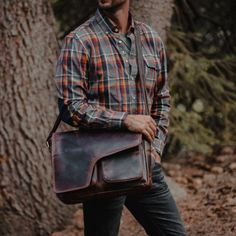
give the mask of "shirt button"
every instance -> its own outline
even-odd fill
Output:
[[[123,42],[120,40],[117,42],[120,44]]]
[[[119,31],[119,30],[116,26],[114,29],[114,32],[118,33]]]
[[[126,52],[124,51],[121,52],[124,54],[126,54]]]
[[[132,99],[135,100],[137,98],[134,96],[132,96]]]
[[[129,62],[126,58],[125,62],[128,63]]]

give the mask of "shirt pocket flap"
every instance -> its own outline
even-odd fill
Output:
[[[155,69],[156,71],[160,71],[161,67],[159,58],[155,56],[151,55],[145,55],[143,56],[144,60],[146,66],[152,69]]]

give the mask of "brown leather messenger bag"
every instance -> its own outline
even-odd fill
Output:
[[[151,143],[144,139],[141,133],[135,133],[127,130],[81,129],[64,132],[56,132],[61,120],[63,109],[61,109],[60,113],[47,139],[47,144],[49,148],[51,156],[52,172],[52,178],[53,190],[57,197],[65,204],[74,204],[83,202],[89,199],[101,198],[140,193],[150,188],[152,183],[152,169],[154,162],[151,156]],[[143,95],[145,102],[146,114],[149,114],[148,101],[145,87],[143,58],[141,50],[141,38],[139,30],[135,25],[135,38],[139,76]]]

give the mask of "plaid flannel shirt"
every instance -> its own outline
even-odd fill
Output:
[[[119,33],[117,28],[112,26],[98,8],[95,15],[71,32],[64,38],[60,54],[57,61],[55,81],[58,93],[59,109],[61,109],[63,104],[67,109],[67,116],[63,116],[63,121],[74,126],[85,126],[91,128],[99,128],[118,129],[123,127],[123,122],[128,114],[145,114],[145,108],[144,99],[141,92],[139,78],[134,78],[124,69],[126,64],[129,63],[137,66],[135,46],[127,61],[125,60],[119,47],[120,40],[116,37]],[[147,91],[149,108],[152,118],[156,121],[157,127],[156,136],[152,144],[156,151],[161,155],[166,142],[168,132],[170,103],[170,98],[167,74],[166,56],[164,45],[159,35],[149,26],[138,21],[133,21],[130,13],[131,23],[129,34],[133,35],[134,22],[139,27],[141,32],[142,50],[145,68],[145,83]]]

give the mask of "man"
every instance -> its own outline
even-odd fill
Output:
[[[59,97],[59,107],[64,104],[68,111],[62,120],[74,126],[85,126],[89,128],[103,128],[116,129],[125,128],[131,131],[142,133],[146,139],[152,142],[152,155],[155,161],[155,166],[153,170],[153,185],[151,189],[137,196],[123,196],[109,199],[91,200],[83,203],[84,216],[85,236],[114,236],[118,234],[122,210],[125,205],[144,228],[148,235],[186,235],[178,210],[172,196],[164,179],[161,166],[161,157],[166,141],[169,122],[168,115],[170,108],[170,97],[167,76],[165,48],[162,41],[157,33],[150,27],[143,23],[134,21],[129,10],[130,0],[98,0],[98,8],[94,16],[66,36],[61,51],[57,64],[56,81]],[[135,22],[141,31],[142,48],[145,70],[145,82],[151,115],[145,115],[145,106],[138,81],[134,32]]]

